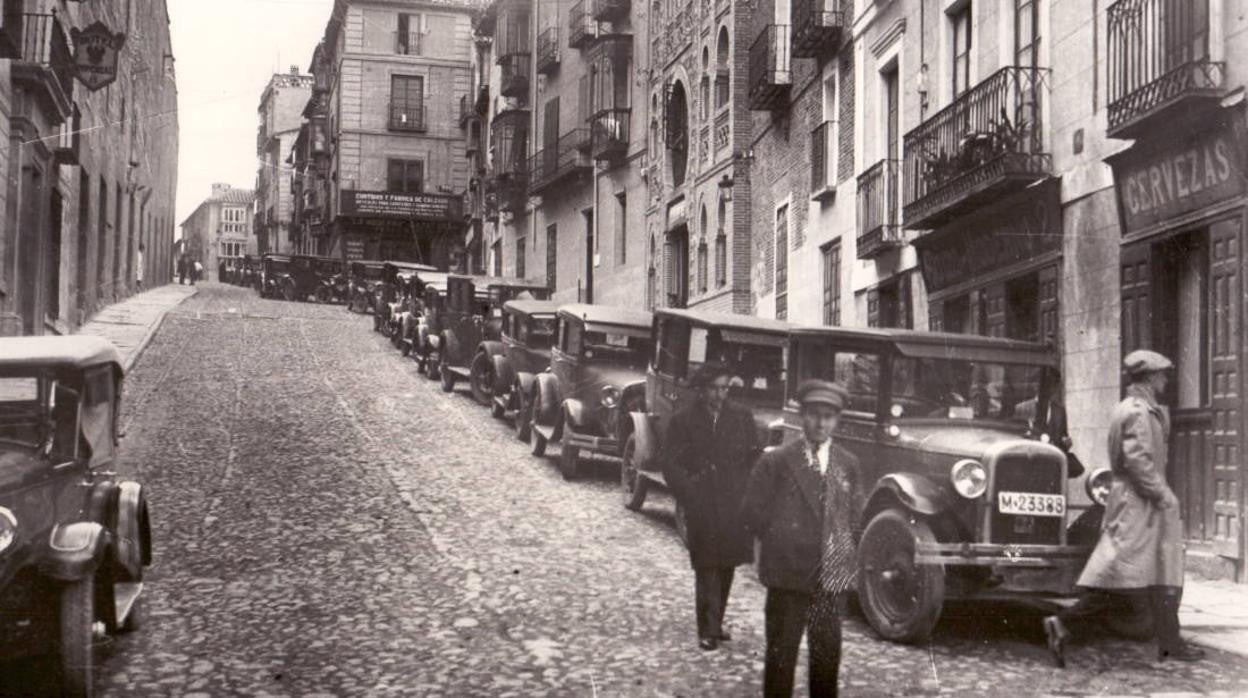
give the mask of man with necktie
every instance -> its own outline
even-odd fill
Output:
[[[840,614],[846,592],[853,588],[856,566],[853,531],[863,502],[857,458],[836,444],[832,437],[847,396],[841,385],[821,380],[807,380],[797,388],[803,436],[763,455],[753,470],[743,505],[747,527],[761,542],[758,568],[760,580],[768,589],[765,605],[766,652],[763,691],[767,698],[791,696],[802,633],[808,632],[810,696],[837,696],[841,643]]]
[[[750,410],[727,400],[731,379],[726,366],[708,362],[693,375],[691,382],[698,392],[696,399],[673,415],[666,435],[663,462],[666,483],[685,512],[688,550],[695,575],[695,604],[699,646],[704,650],[715,650],[720,642],[732,639],[723,626],[723,619],[736,567],[752,560],[752,542],[741,520],[740,506],[752,466],[759,452],[755,423]]]

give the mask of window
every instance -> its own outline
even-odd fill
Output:
[[[1176,409],[1202,408],[1208,404],[1209,392],[1207,381],[1210,344],[1208,324],[1209,306],[1209,256],[1205,239],[1207,231],[1201,230],[1169,238],[1157,244],[1152,251],[1157,305],[1154,311],[1154,336],[1159,342],[1157,349],[1173,360],[1175,367],[1169,392]]]
[[[582,339],[583,329],[579,323],[565,318],[560,318],[560,349],[567,354],[571,356],[579,356],[582,348]]]
[[[788,261],[788,205],[786,204],[776,209],[775,232],[775,300],[776,306],[775,315],[777,319],[787,319]]]
[[[617,204],[616,229],[616,265],[622,265],[627,262],[627,195],[623,192],[619,192],[615,197]]]
[[[708,247],[703,237],[699,244],[697,253],[698,255],[698,278],[699,292],[705,294],[708,290]]]
[[[557,289],[557,249],[558,241],[557,224],[553,223],[547,226],[546,233],[546,276],[547,286],[553,294]]]
[[[393,193],[420,193],[423,189],[423,162],[419,160],[389,159],[387,163],[387,191]]]
[[[390,128],[396,130],[412,130],[421,131],[425,130],[424,117],[424,78],[420,76],[403,76],[395,75],[391,79]]]
[[[817,379],[837,382],[844,386],[848,392],[847,411],[873,415],[877,413],[877,400],[879,392],[881,357],[874,353],[864,353],[840,350],[823,342],[803,341],[797,344],[791,359],[791,369],[788,377],[791,395],[795,394],[796,387],[804,380]]]
[[[525,278],[526,274],[526,237],[518,237],[516,243],[515,276],[519,278]]]
[[[823,267],[823,324],[830,326],[841,326],[841,247],[839,239],[827,245],[822,249]]]
[[[972,42],[971,27],[971,4],[968,3],[949,15],[952,32],[952,71],[952,95],[955,99],[969,88],[969,78],[970,58]]]
[[[497,276],[502,276],[502,256],[501,241],[497,240],[491,244],[492,270],[492,275]]]
[[[403,55],[422,55],[421,44],[421,15],[415,15],[401,12],[398,16],[398,29],[396,39],[396,53]]]
[[[716,64],[717,70],[715,92],[715,104],[717,109],[724,107],[728,104],[730,97],[730,70],[729,39],[726,27],[721,27],[717,38]]]
[[[873,327],[898,328],[912,328],[912,320],[910,290],[911,272],[905,272],[867,291],[867,304],[868,326]]]
[[[690,348],[690,326],[672,317],[664,317],[658,320],[658,326],[655,367],[659,373],[673,377],[681,377],[685,376],[685,370]]]
[[[1039,39],[1038,34],[1038,2],[1034,0],[1015,0],[1015,31],[1016,65],[1032,67],[1037,65]]]

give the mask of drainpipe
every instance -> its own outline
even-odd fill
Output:
[[[597,237],[597,231],[599,224],[599,217],[596,210],[598,201],[599,189],[599,179],[597,169],[597,163],[591,163],[592,190],[592,198],[590,210],[592,218],[592,225],[586,228],[586,244],[585,303],[593,304],[594,300],[594,241]]]

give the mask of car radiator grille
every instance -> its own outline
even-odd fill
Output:
[[[1031,493],[1064,494],[1064,475],[1062,463],[1043,456],[1032,456],[1024,454],[1004,454],[997,460],[994,477],[995,489],[990,500],[992,511],[990,518],[991,543],[1039,544],[1059,544],[1065,517],[1024,517],[1000,513],[997,508],[997,491]]]

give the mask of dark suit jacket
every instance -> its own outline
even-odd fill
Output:
[[[856,572],[854,533],[864,501],[858,460],[834,442],[830,449],[828,470],[824,476],[808,463],[803,439],[798,439],[762,455],[752,472],[743,507],[747,527],[761,542],[758,568],[760,580],[768,587],[811,593],[817,590],[839,593],[853,588]]]
[[[752,540],[744,528],[740,508],[751,469],[759,451],[756,428],[751,411],[727,401],[721,409],[717,422],[713,425],[710,413],[703,405],[695,403],[677,412],[671,419],[664,443],[662,463],[667,484],[685,511],[691,564],[695,567],[728,567],[748,563],[752,558]]]

